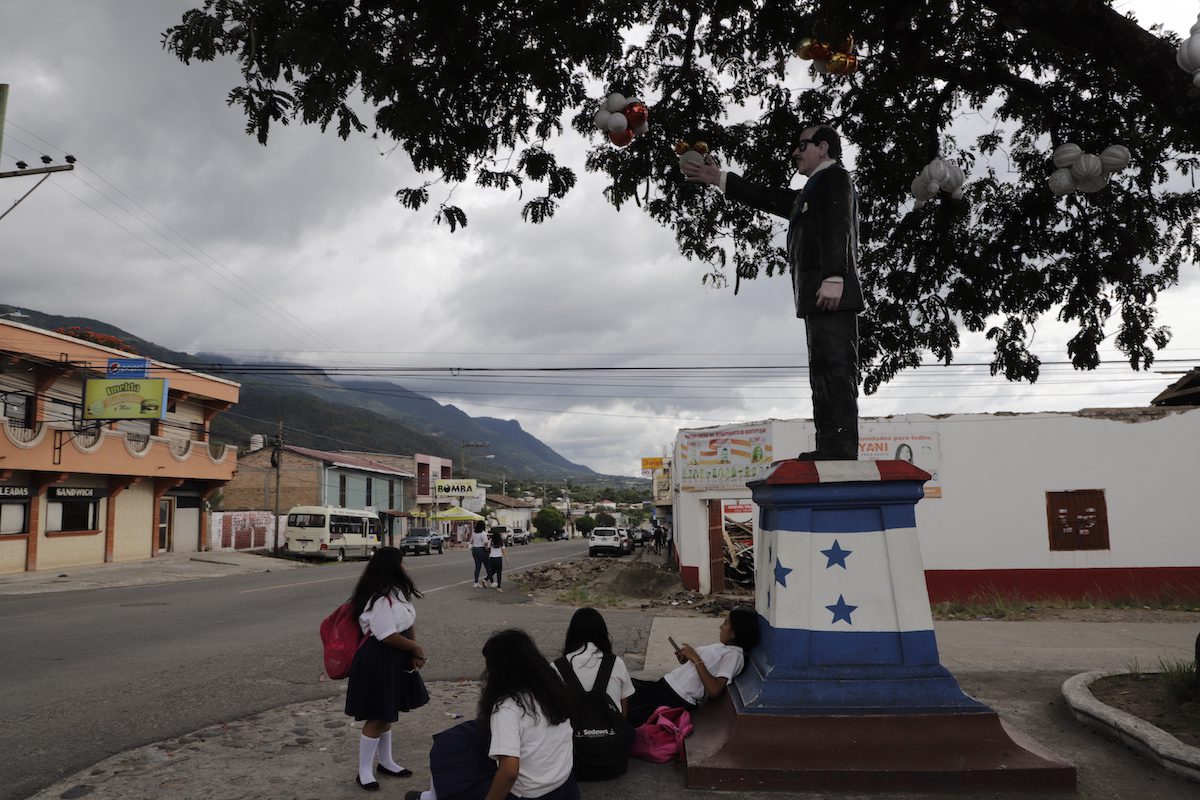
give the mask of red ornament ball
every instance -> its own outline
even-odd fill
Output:
[[[634,134],[631,129],[627,128],[619,132],[609,132],[609,140],[615,145],[619,147],[625,147],[633,140]]]
[[[648,121],[648,109],[642,102],[635,102],[627,105],[624,109],[624,114],[629,124],[629,128],[635,128]]]

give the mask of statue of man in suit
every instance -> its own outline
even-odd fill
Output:
[[[790,153],[795,170],[809,179],[802,190],[765,187],[721,169],[709,159],[702,163],[683,161],[682,168],[688,181],[717,185],[729,198],[789,220],[787,246],[797,315],[805,320],[816,440],[816,450],[800,454],[800,460],[855,460],[858,452],[857,402],[859,377],[857,315],[865,306],[857,269],[858,229],[857,197],[846,169],[840,164],[841,142],[838,133],[828,125],[806,127]]]

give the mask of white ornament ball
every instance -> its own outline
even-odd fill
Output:
[[[1079,146],[1073,143],[1068,142],[1061,145],[1054,150],[1052,157],[1053,162],[1057,168],[1071,167],[1083,152]]]
[[[961,186],[951,192],[951,197],[957,200],[962,199],[964,195],[964,191]]]
[[[946,182],[949,177],[949,172],[946,162],[938,157],[927,164],[922,170],[922,174],[927,180],[940,186]]]
[[[948,174],[946,180],[942,181],[942,190],[953,194],[961,188],[965,182],[965,174],[958,164],[951,162],[946,162]]]
[[[1193,76],[1193,83],[1196,87],[1200,88],[1200,71],[1197,71]]]
[[[1072,175],[1077,181],[1081,181],[1089,177],[1100,174],[1103,170],[1103,166],[1098,156],[1088,153],[1082,153],[1074,162],[1070,168]]]
[[[704,163],[704,156],[700,153],[694,150],[687,150],[678,157],[681,165],[684,163],[691,163],[700,164]]]
[[[614,113],[609,116],[607,123],[608,130],[613,133],[619,133],[625,131],[628,127],[628,121],[624,114],[618,113]]]
[[[609,131],[608,122],[612,115],[606,108],[602,107],[594,114],[593,121],[596,128],[601,131]]]
[[[605,103],[605,108],[610,112],[615,113],[623,110],[627,103],[626,99],[621,93],[614,92],[607,96]]]
[[[1103,171],[1111,173],[1123,170],[1130,163],[1130,151],[1125,147],[1121,145],[1111,145],[1103,150],[1099,157],[1102,163]]]
[[[1076,182],[1073,176],[1070,168],[1064,167],[1055,171],[1049,178],[1049,185],[1052,192],[1057,196],[1062,196],[1074,191],[1077,187]]]

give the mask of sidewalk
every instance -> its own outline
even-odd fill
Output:
[[[1072,718],[1061,693],[1062,681],[1078,673],[1098,669],[1126,669],[1131,663],[1156,664],[1160,658],[1190,658],[1197,625],[1186,623],[1094,623],[1058,622],[949,622],[936,625],[942,658],[968,693],[991,705],[1006,721],[1078,766],[1080,787],[1075,795],[985,794],[1016,800],[1051,797],[1093,800],[1167,800],[1200,795],[1200,787],[1169,774],[1152,761],[1090,732]],[[250,717],[230,721],[110,757],[33,795],[33,800],[158,800],[163,797],[203,800],[297,800],[366,797],[353,782],[359,725],[343,714],[341,693],[327,699],[292,704]],[[234,553],[161,558],[133,564],[63,570],[66,575],[0,576],[0,594],[183,580],[246,571],[304,568],[292,562]],[[401,798],[406,790],[428,788],[428,751],[431,734],[474,715],[479,686],[473,682],[430,682],[430,704],[402,717],[394,728],[395,756],[416,774],[407,780],[382,777],[379,798]],[[787,797],[865,797],[849,794],[722,793],[687,789],[682,766],[631,761],[629,773],[616,781],[581,785],[584,800],[712,800],[733,797],[772,800]],[[717,640],[718,618],[655,617],[647,643],[642,676],[657,677],[676,665],[667,637],[696,645]],[[939,800],[968,800],[981,794],[928,794]],[[894,794],[889,798],[918,798],[926,795]]]
[[[105,564],[66,567],[0,575],[0,595],[22,595],[88,589],[123,587],[184,581],[258,572],[270,572],[307,568],[307,563],[243,552],[200,552],[196,553],[166,553],[151,559]]]

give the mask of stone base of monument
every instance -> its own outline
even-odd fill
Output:
[[[1014,729],[1008,728],[991,709],[974,713],[799,716],[745,713],[734,685],[728,693],[693,713],[694,733],[686,740],[687,787],[726,790],[825,791],[958,791],[987,790],[1071,792],[1076,786],[1076,768]]]

